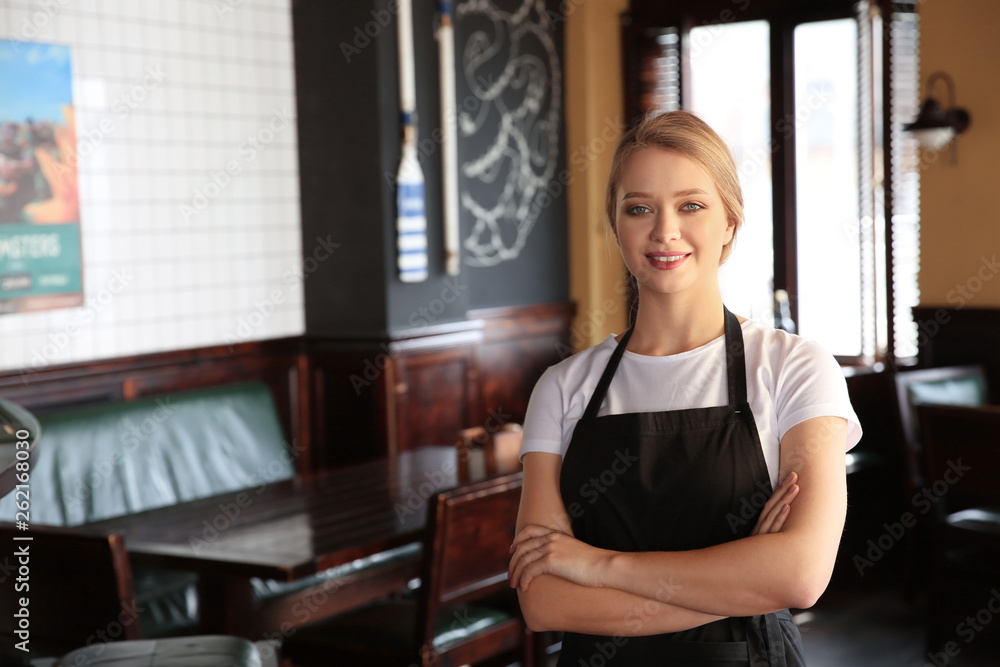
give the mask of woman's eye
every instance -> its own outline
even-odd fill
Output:
[[[649,208],[643,205],[637,205],[627,208],[626,212],[631,215],[636,215],[644,213],[649,212]]]
[[[686,211],[695,211],[700,210],[704,208],[701,204],[694,202],[685,203],[681,208]]]

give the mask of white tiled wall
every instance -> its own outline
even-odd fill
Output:
[[[85,303],[84,307],[0,316],[0,370],[37,368],[71,362],[303,334],[304,328],[295,100],[290,0],[0,0],[0,38],[71,45],[78,154]],[[212,177],[229,166],[237,174],[215,177],[225,187],[216,187]]]

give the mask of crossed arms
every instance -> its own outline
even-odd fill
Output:
[[[787,431],[781,442],[779,470],[783,481],[763,509],[753,535],[705,549],[680,552],[651,552],[629,553],[598,549],[575,539],[559,493],[560,456],[537,452],[525,454],[523,491],[510,567],[511,585],[518,587],[522,613],[532,630],[561,630],[605,635],[638,636],[685,630],[725,617],[764,614],[788,607],[805,608],[813,605],[829,583],[846,514],[846,482],[845,463],[846,419],[820,416],[800,423]],[[787,509],[794,499],[794,512]]]

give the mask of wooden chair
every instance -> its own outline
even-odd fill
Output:
[[[53,657],[89,643],[134,639],[140,637],[139,620],[132,584],[132,577],[123,537],[119,535],[95,536],[65,528],[34,526],[27,532],[18,530],[11,523],[0,523],[0,541],[5,547],[9,565],[2,595],[14,605],[22,596],[28,599],[31,657]],[[19,619],[13,617],[16,609],[0,614],[0,636],[7,647],[18,643]],[[28,592],[18,593],[14,585],[20,563],[18,549],[27,548]],[[14,540],[29,536],[30,540]]]
[[[513,539],[521,486],[520,473],[437,494],[430,499],[421,586],[414,599],[388,600],[330,620],[301,628],[287,639],[281,649],[287,663],[302,666],[340,664],[440,666],[474,664],[506,654],[517,653],[523,666],[533,666],[533,637],[524,624],[507,579],[508,547]]]
[[[895,375],[896,390],[906,470],[905,486],[908,499],[923,486],[926,476],[916,405],[924,404],[979,406],[987,401],[987,387],[984,371],[981,366],[956,366],[924,369],[900,372]]]
[[[489,475],[494,475],[498,466],[503,462],[509,463],[518,461],[523,440],[523,430],[520,424],[509,421],[496,430],[490,431],[481,426],[467,428],[459,431],[456,446],[458,448],[460,461],[475,462],[480,461]],[[559,631],[546,631],[533,634],[536,653],[535,662],[541,664],[560,651],[563,633]],[[469,465],[462,465],[459,469],[460,482],[468,483]]]
[[[985,601],[1000,578],[1000,486],[997,482],[997,474],[1000,469],[1000,406],[979,407],[919,405],[917,409],[928,477],[916,512],[929,512],[934,517],[930,543],[931,551],[928,649],[937,651],[948,639],[947,632],[954,632],[956,619],[950,617],[948,605],[950,595],[956,591],[948,582],[952,575],[981,584],[976,587]],[[977,606],[956,615],[958,619],[976,611]]]
[[[912,509],[913,498],[920,493],[928,478],[916,407],[921,404],[964,405],[973,406],[985,404],[987,397],[985,374],[982,366],[952,366],[899,372],[894,376],[898,409],[900,454],[903,466],[902,487],[904,509]],[[930,529],[925,516],[920,515],[921,521],[906,534],[903,545],[905,556],[902,573],[905,590],[914,598],[919,594],[930,575],[927,571],[930,565],[925,559],[930,549],[928,542]]]

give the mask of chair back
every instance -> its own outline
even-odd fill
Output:
[[[1000,468],[1000,406],[967,407],[963,406],[917,405],[928,475],[923,496],[948,513],[975,507],[993,506],[1000,507],[1000,486],[997,482],[997,472]]]
[[[468,604],[505,593],[514,608],[515,613],[510,621],[494,626],[482,634],[494,636],[479,650],[464,651],[460,657],[456,656],[456,664],[476,662],[486,656],[515,648],[524,641],[525,628],[516,607],[516,598],[507,581],[508,548],[513,541],[522,483],[520,472],[510,475],[440,493],[433,497],[429,510],[425,565],[418,618],[421,646],[426,649],[440,630],[440,613],[456,609],[465,609]],[[461,611],[451,611],[454,620],[450,622],[451,630],[472,629]]]
[[[53,656],[84,645],[140,638],[139,617],[133,590],[132,575],[122,535],[88,535],[75,529],[34,526],[28,532],[17,530],[11,523],[0,523],[0,542],[10,548],[4,558],[10,558],[3,596],[15,608],[0,614],[0,634],[7,645],[18,642],[19,619],[15,617],[21,596],[29,598],[30,646],[33,657]],[[22,595],[13,587],[21,558],[15,554],[22,548],[28,552],[29,590]],[[30,536],[30,540],[15,539]]]
[[[928,473],[924,469],[924,458],[922,452],[921,431],[915,407],[922,404],[958,405],[973,406],[983,405],[987,399],[987,387],[983,367],[973,365],[922,369],[897,373],[895,379],[901,434],[904,447],[908,481],[908,493],[921,488]]]

